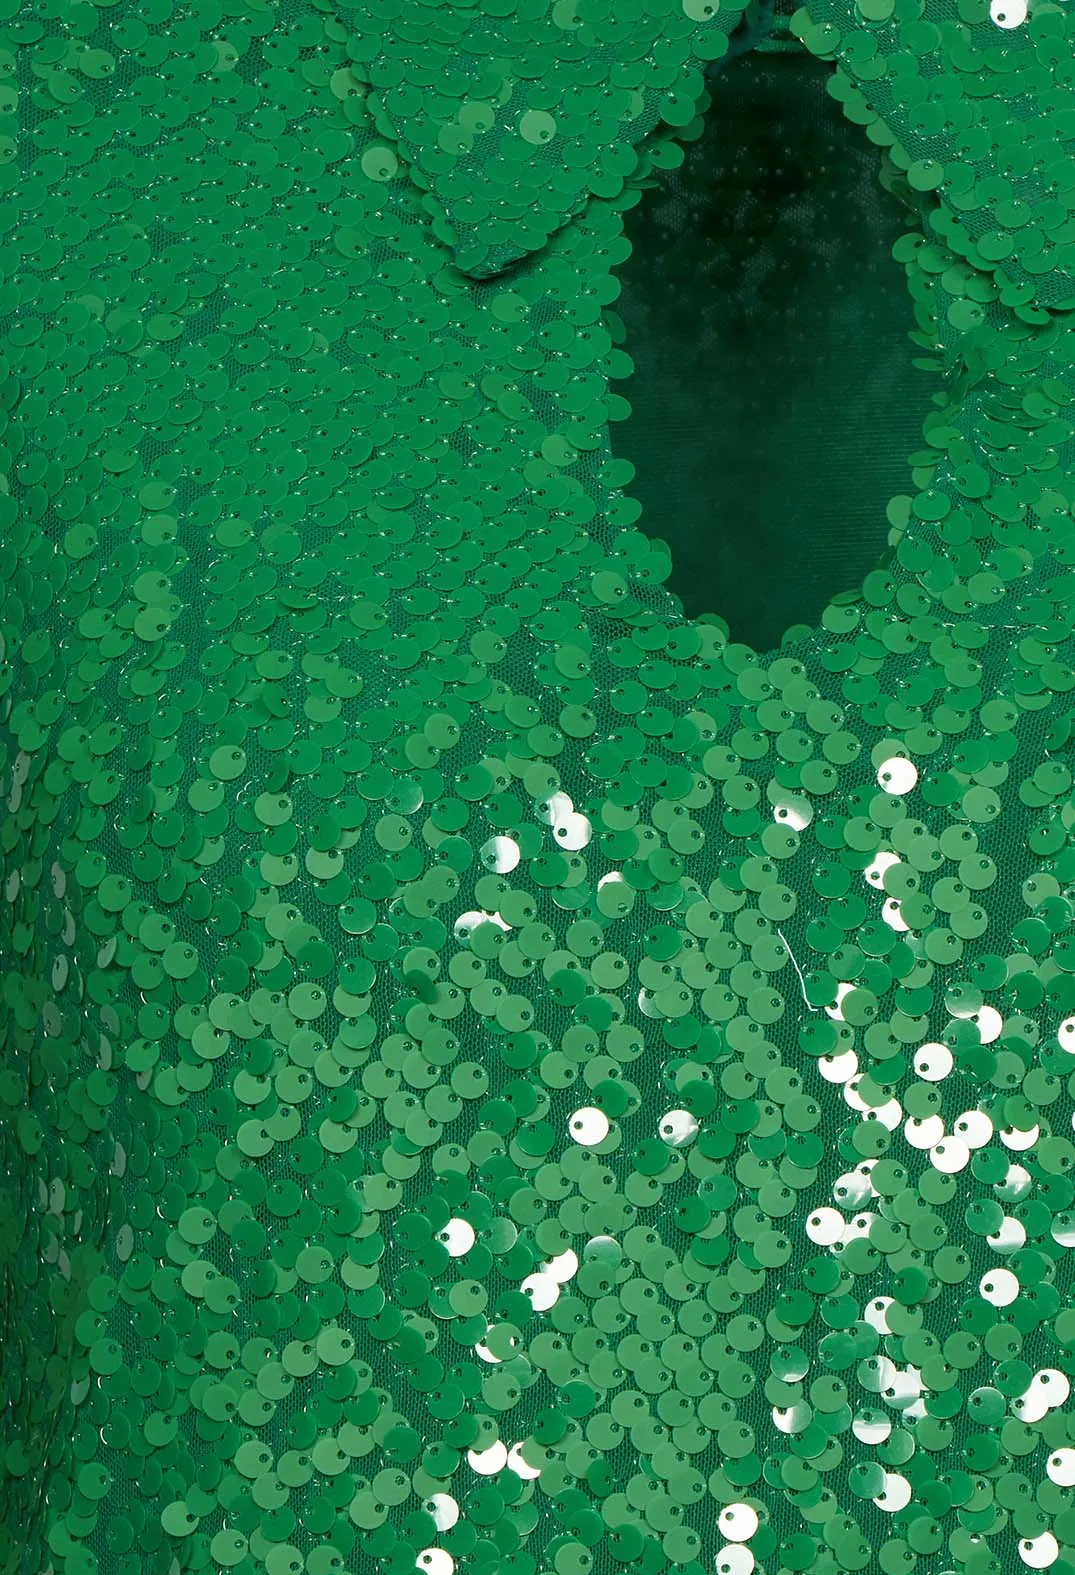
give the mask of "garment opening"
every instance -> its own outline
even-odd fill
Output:
[[[917,225],[916,213],[881,183],[882,152],[825,91],[831,70],[792,43],[790,48],[746,52],[713,74],[702,135],[686,147],[681,167],[661,169],[624,222],[632,254],[616,272],[622,292],[610,311],[611,332],[633,360],[634,374],[612,386],[630,405],[630,416],[611,427],[612,451],[636,467],[628,491],[641,505],[640,529],[667,544],[673,563],[668,585],[689,617],[716,614],[732,635],[762,653],[817,624],[826,605],[841,592],[855,592],[887,552],[890,498],[913,490],[908,457],[923,446],[922,427],[937,382],[912,362],[924,352],[908,336],[917,327],[904,269],[891,255],[894,242]]]

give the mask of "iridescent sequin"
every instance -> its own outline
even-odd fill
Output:
[[[0,1072],[4,1568],[84,1575],[209,1568],[283,1575],[359,1570],[584,1575],[593,1570],[993,1572],[1075,1568],[1070,1249],[1074,1243],[1075,859],[1071,764],[1075,350],[1069,300],[1072,21],[1057,5],[1007,30],[980,4],[797,12],[807,47],[829,61],[847,112],[923,193],[922,229],[899,244],[923,351],[944,377],[882,565],[767,659],[679,610],[608,445],[608,379],[624,369],[603,322],[627,203],[679,123],[663,99],[727,33],[723,12],[483,9],[483,40],[569,31],[587,47],[533,56],[508,232],[472,206],[465,248],[440,210],[451,172],[479,200],[506,66],[445,66],[480,15],[469,8],[222,7],[27,7],[2,23],[5,487],[0,492],[4,1055]],[[527,229],[527,204],[555,164],[545,132],[569,100],[584,122],[601,68],[642,100],[628,125],[615,120]],[[391,120],[460,131],[431,164]],[[480,282],[475,271],[521,240],[526,262]]]

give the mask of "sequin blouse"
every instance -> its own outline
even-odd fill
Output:
[[[0,1563],[6,1575],[616,1575],[1011,1575],[1024,1569],[1075,1575],[1075,1131],[1075,514],[1075,3],[1014,0],[817,0],[788,14],[758,0],[276,0],[12,0],[0,6],[0,959]]]

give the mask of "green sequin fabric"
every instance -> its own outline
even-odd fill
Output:
[[[910,355],[934,381],[903,491],[889,499],[879,563],[767,651],[732,638],[721,606],[691,617],[670,588],[671,554],[609,438],[633,364],[613,320],[629,213],[700,132],[709,69],[735,71],[741,12],[662,0],[485,0],[479,5],[44,0],[0,7],[2,301],[0,551],[0,1266],[0,1560],[10,1575],[335,1574],[438,1575],[1075,1574],[1075,1097],[1075,6],[987,0],[814,0],[788,23],[908,215],[891,255],[906,277]]]
[[[744,19],[745,0],[647,0],[645,7],[618,5],[611,0],[532,0],[528,3],[448,6],[422,3],[409,10],[398,0],[374,0],[373,5],[341,5],[353,68],[372,89],[370,106],[400,143],[416,182],[430,190],[434,232],[454,247],[460,266],[475,274],[492,273],[544,243],[593,194],[615,197],[639,166],[641,140],[658,125],[682,126],[692,121],[703,84],[701,65],[729,54],[729,35]]]

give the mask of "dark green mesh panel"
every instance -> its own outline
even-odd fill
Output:
[[[728,622],[732,636],[762,650],[777,646],[789,625],[815,622],[830,597],[858,586],[886,549],[888,500],[911,485],[907,457],[921,445],[921,424],[936,380],[914,366],[912,302],[891,245],[913,224],[913,214],[879,181],[880,152],[826,92],[831,69],[777,35],[713,73],[703,131],[678,169],[662,170],[625,222],[633,254],[618,272],[623,291],[615,306],[636,372],[616,388],[631,404],[631,417],[611,429],[614,449],[638,468],[631,490],[643,505],[642,528],[672,549],[671,585],[689,616],[716,612]]]

